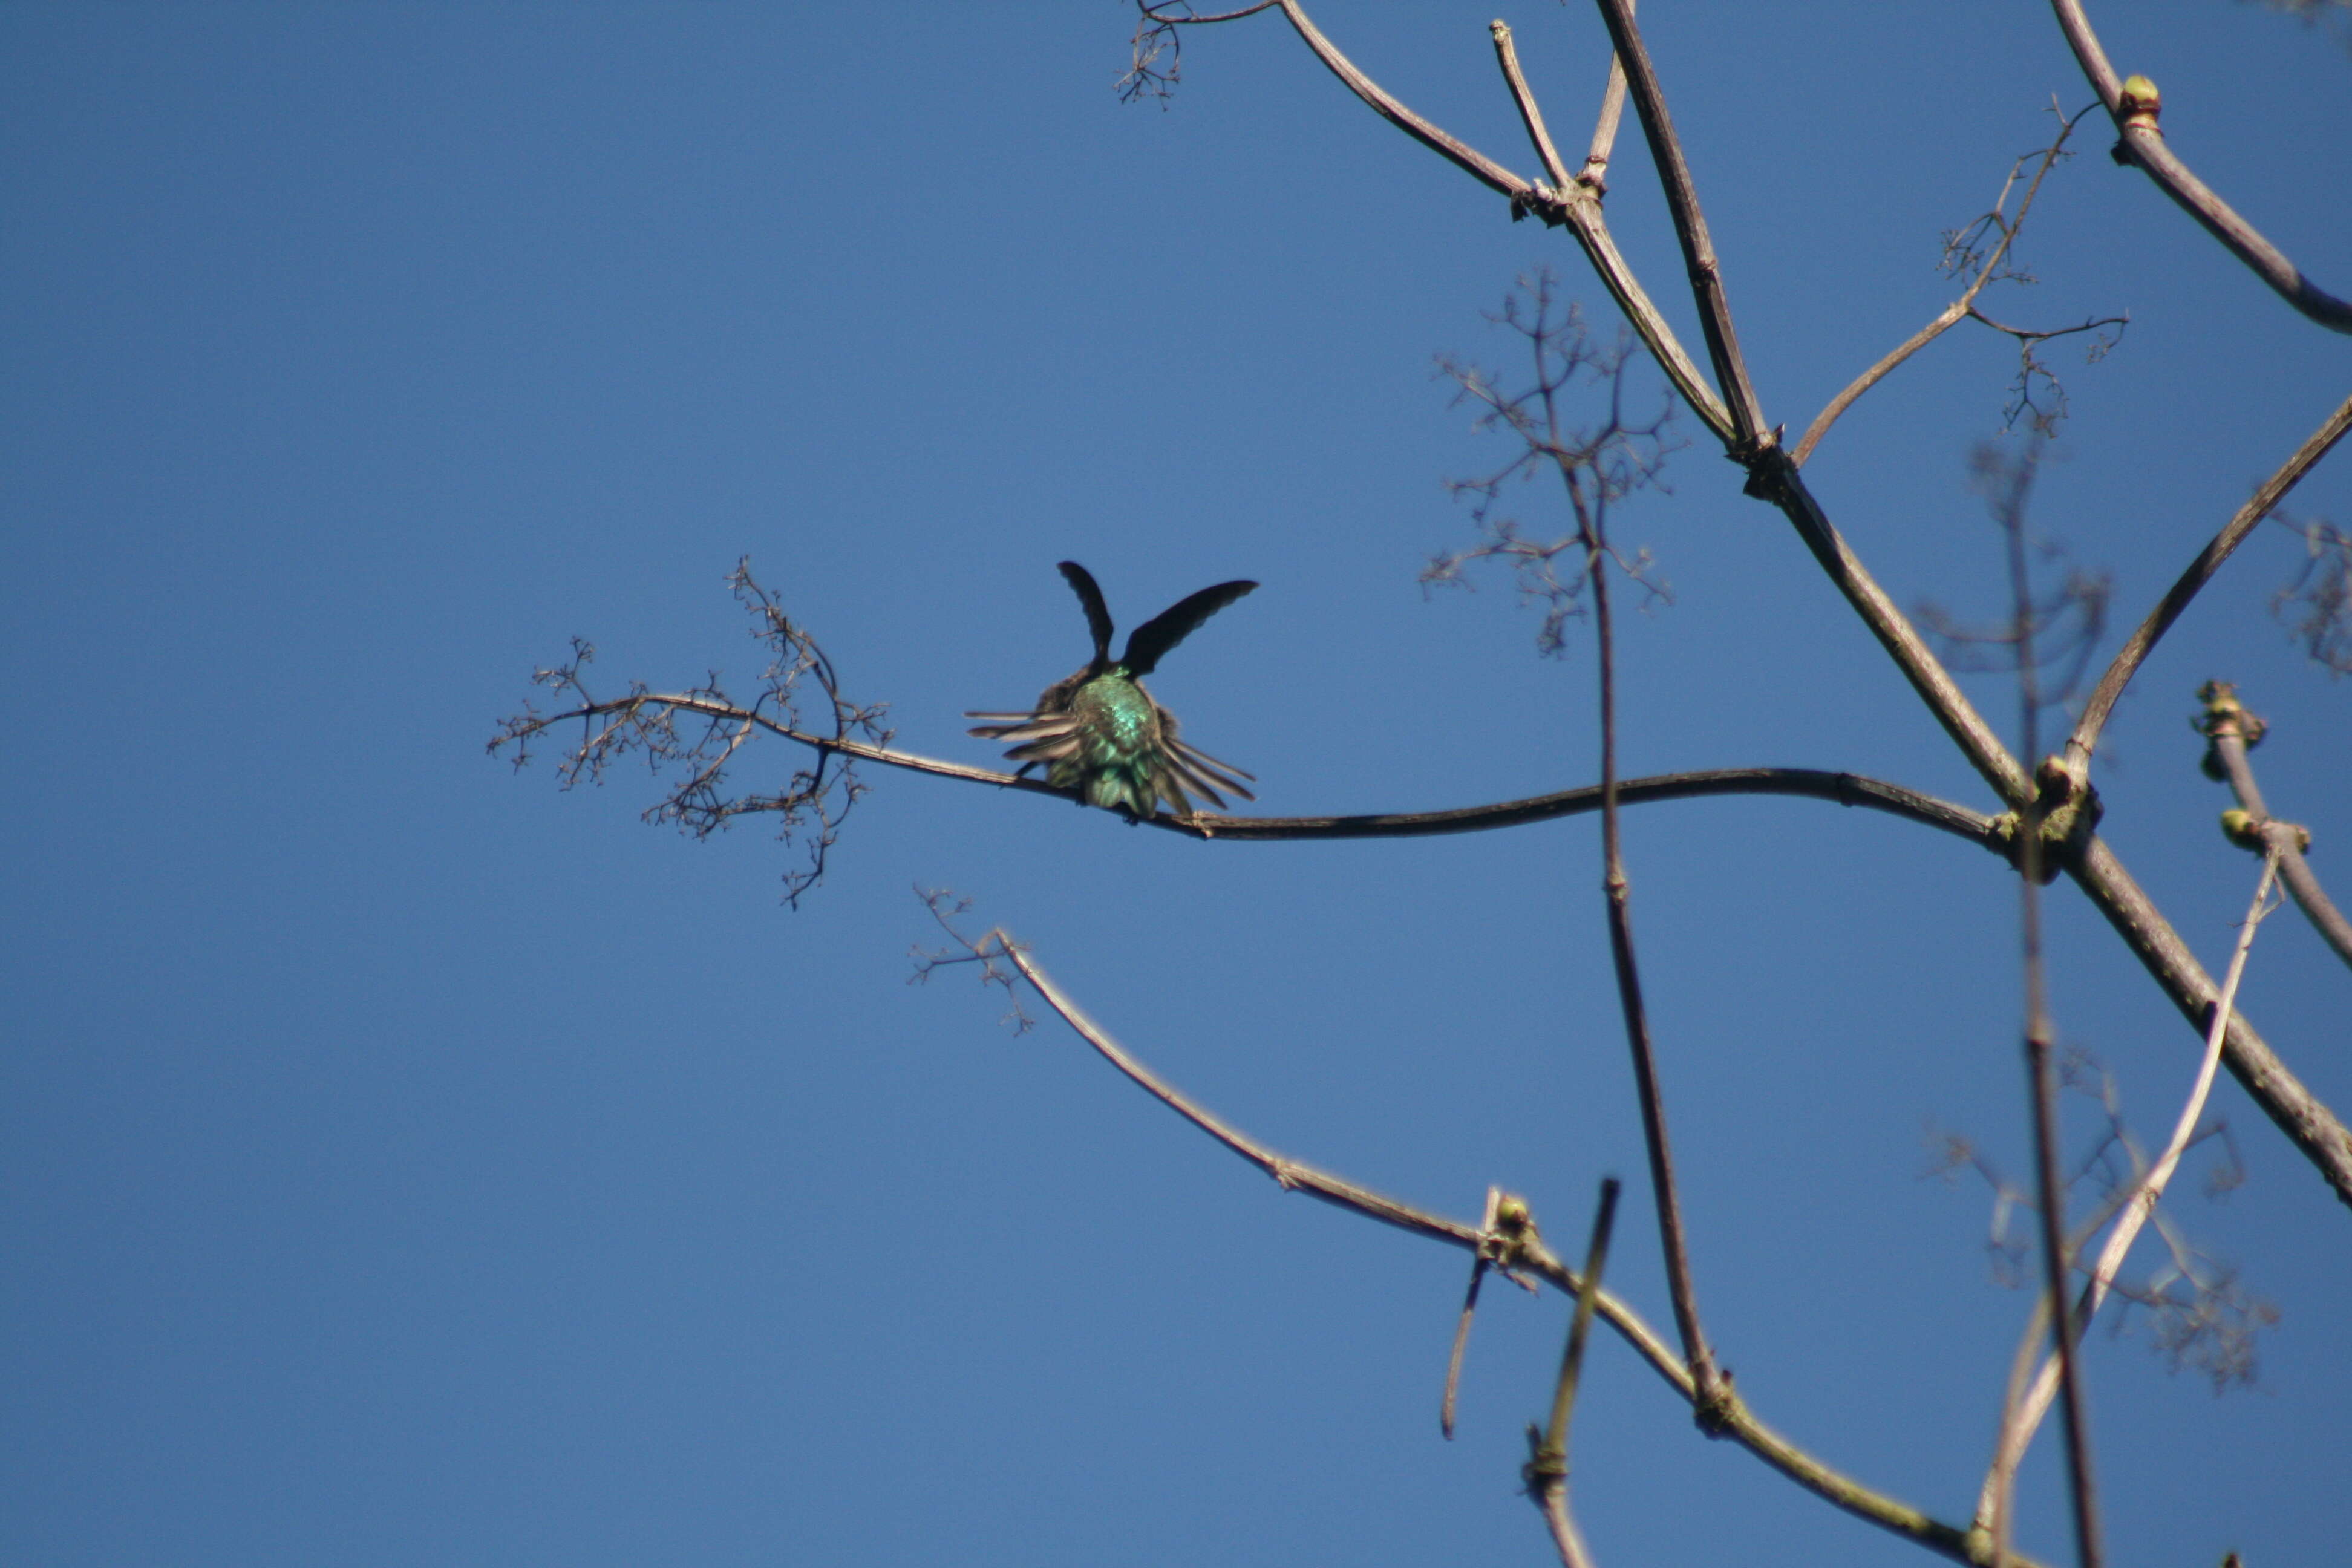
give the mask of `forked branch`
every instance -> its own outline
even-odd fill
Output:
[[[1993,207],[1969,228],[1947,237],[1947,265],[1974,263],[1973,275],[1964,291],[1923,328],[1873,365],[1833,398],[1812,421],[1792,452],[1792,460],[1801,467],[1838,417],[1876,384],[1951,327],[1975,314],[1973,302],[1990,282],[2009,275],[2003,268],[2023,227],[2044,179],[2064,154],[2065,143],[2088,110],[2059,120],[2059,133],[2049,147],[2016,161]],[[2026,165],[2037,159],[2013,217],[2003,210]],[[1982,237],[1990,233],[2000,237],[1989,249],[1979,250]]]
[[[1699,205],[1696,185],[1670,118],[1660,82],[1635,23],[1632,0],[1598,0],[1657,170],[1682,248],[1718,386],[1731,416],[1734,457],[1743,457],[1768,445],[1764,418],[1739,348],[1718,263]]]
[[[1203,1108],[1152,1071],[1087,1015],[1046,973],[1029,951],[999,927],[971,940],[949,927],[951,938],[971,960],[1007,965],[1097,1054],[1139,1087],[1284,1186],[1400,1229],[1477,1254],[1496,1240],[1474,1226],[1423,1211],[1276,1152]],[[1800,1485],[1845,1511],[1955,1562],[1981,1566],[1990,1562],[1989,1539],[1982,1531],[1958,1529],[1861,1484],[1799,1448],[1757,1418],[1737,1394],[1727,1387],[1721,1407],[1721,1432]],[[1699,1392],[1676,1351],[1620,1299],[1597,1287],[1591,1293],[1594,1311],[1685,1400],[1696,1403]],[[1510,1266],[1540,1277],[1571,1297],[1582,1292],[1582,1279],[1546,1247],[1531,1220],[1512,1237]],[[2012,1558],[2018,1568],[2039,1568],[2027,1559]]]
[[[2282,880],[2319,934],[2347,965],[2352,965],[2352,924],[2328,898],[2305,858],[2310,840],[2306,828],[2272,817],[2252,769],[2248,751],[2267,734],[2265,722],[2244,709],[2230,682],[2211,681],[2200,690],[2207,709],[2200,726],[2210,742],[2204,771],[2227,782],[2239,802],[2239,811],[2224,815],[2224,829],[2238,843],[2276,860]]]
[[[2126,686],[2150,651],[2242,541],[2272,513],[2307,473],[2352,427],[2352,397],[2347,397],[2256,491],[2194,559],[2118,651],[2095,687],[2067,742],[2064,763],[2078,783],[2086,779],[2089,763],[2101,732]]]

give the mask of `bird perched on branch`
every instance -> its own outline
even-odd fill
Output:
[[[1066,560],[1058,568],[1081,602],[1093,642],[1093,657],[1084,668],[1045,689],[1030,712],[967,712],[966,716],[989,721],[968,731],[975,737],[1014,742],[1005,756],[1021,763],[1017,777],[1043,765],[1048,784],[1077,791],[1082,803],[1123,812],[1132,819],[1153,816],[1163,799],[1179,816],[1194,814],[1187,790],[1223,808],[1222,790],[1249,800],[1255,798],[1243,782],[1255,776],[1209,756],[1178,739],[1177,719],[1156,702],[1140,683],[1160,659],[1212,615],[1256,588],[1255,581],[1234,580],[1194,593],[1134,630],[1118,661],[1108,656],[1114,626],[1100,589],[1087,570]]]

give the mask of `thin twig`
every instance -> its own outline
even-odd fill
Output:
[[[2158,641],[2241,543],[2352,426],[2352,397],[2347,397],[2257,490],[2197,556],[2118,651],[2092,692],[2066,745],[2066,766],[2078,782],[2084,779],[2101,732],[2122,692]]]
[[[1564,1568],[1585,1568],[1591,1559],[1567,1500],[1568,1433],[1593,1313],[1592,1298],[1602,1279],[1621,1183],[1612,1176],[1604,1177],[1582,1277],[1591,1288],[1579,1293],[1556,1385],[1549,1422],[1539,1436],[1530,1426],[1531,1459],[1524,1468],[1524,1479],[1546,1522]]]
[[[1574,181],[1563,191],[1524,180],[1414,113],[1367,75],[1315,26],[1297,0],[1280,0],[1282,10],[1300,37],[1333,75],[1379,114],[1487,186],[1511,198],[1515,216],[1529,213],[1570,229],[1619,307],[1692,410],[1724,439],[1733,438],[1730,416],[1641,285],[1609,236],[1595,191]]]
[[[1588,1341],[1592,1312],[1591,1291],[1580,1293],[1572,1318],[1549,1422],[1542,1445],[1542,1453],[1557,1457],[1565,1473],[1569,1427],[1580,1379],[1580,1369]],[[1614,1177],[1604,1177],[1582,1276],[1596,1288],[1602,1279],[1622,1184]]]
[[[1696,186],[1668,113],[1661,85],[1635,23],[1631,0],[1598,0],[1650,147],[1681,246],[1706,339],[1717,386],[1732,417],[1736,452],[1759,449],[1768,439],[1763,416],[1739,350],[1718,263],[1700,210]]]
[[[2268,911],[2280,859],[2274,852],[2265,857],[2263,871],[2242,924],[2193,1083],[2166,1148],[2116,1207],[2119,1216],[2074,1309],[2070,1333],[2079,1341],[2095,1317],[2137,1234],[2153,1213],[2200,1120],[2219,1066],[2236,996],[2256,931]],[[2044,1359],[2022,1400],[2012,1394],[2007,1402],[2000,1436],[1980,1494],[1978,1519],[1995,1521],[1996,1533],[2004,1538],[2014,1474],[2056,1391],[2060,1372],[2055,1361]],[[2042,1331],[2047,1302],[2038,1308],[2020,1351],[2029,1363]]]
[[[2208,1026],[2218,997],[2218,986],[2104,841],[2094,837],[2064,869],[2114,928],[2184,1016],[2201,1034]],[[2352,1208],[2352,1131],[2299,1079],[2239,1012],[2230,1019],[2223,1059],[2242,1088],[2329,1184],[2340,1202]]]
[[[1482,1251],[1474,1261],[1449,1359],[1441,1406],[1441,1435],[1450,1442],[1454,1435],[1455,1416],[1460,1374],[1485,1274],[1491,1265]],[[1492,1230],[1500,1189],[1490,1186],[1484,1229]]]
[[[2089,110],[2061,119],[2058,137],[2042,154],[2042,162],[2023,195],[2015,219],[2000,226],[2001,239],[1985,258],[1965,291],[1923,328],[1854,380],[1815,417],[1791,453],[1792,460],[1801,467],[1841,415],[1886,375],[1939,335],[1969,315],[1976,297],[1987,287],[2019,236],[2043,179],[2059,159],[2074,128]],[[2000,206],[1997,202],[1992,216],[1998,223]],[[2017,174],[2014,166],[2009,180],[2012,185]],[[2000,199],[2005,202],[2010,185],[2006,184]]]
[[[1591,1556],[1569,1509],[1565,1486],[1561,1484],[1538,1486],[1531,1494],[1544,1518],[1563,1568],[1591,1568]]]
[[[1605,898],[1614,975],[1635,1078],[1664,1262],[1677,1329],[1699,1397],[1695,1410],[1701,1426],[1712,1435],[1724,1389],[1701,1325],[1654,1050],[1633,942],[1630,885],[1622,852],[1616,765],[1615,655],[1606,531],[1607,489],[1601,486],[1588,499],[1577,466],[1563,459],[1559,466],[1587,556],[1586,573],[1592,598],[1597,649]],[[1549,451],[1562,453],[1552,379],[1543,373],[1544,339],[1538,333],[1535,344]]]
[[[2332,331],[2352,333],[2352,305],[2316,286],[2258,231],[2202,182],[2169,150],[2157,123],[2160,107],[2150,89],[2147,101],[2126,101],[2126,86],[2109,61],[2078,0],[2053,0],[2053,8],[2077,61],[2118,128],[2117,158],[2137,164],[2186,211],[2301,313]]]
[[[2049,1010],[2040,901],[2042,854],[2042,803],[2037,798],[2021,805],[2020,898],[2021,936],[2025,995],[2023,1037],[2039,1194],[2041,1251],[2062,1384],[2071,1508],[2079,1568],[2100,1568],[2103,1560],[2084,1376],[2076,1342],[2063,1306],[2071,1276],[2065,1254],[2065,1185],[2060,1176],[2054,1027]],[[1995,511],[2003,528],[2011,595],[2022,753],[2037,755],[2039,716],[2045,700],[2037,653],[2024,509],[2035,466],[2030,459],[2014,466],[2009,488],[1995,499]]]
[[[2272,816],[2250,765],[2249,748],[2265,733],[2268,726],[2243,708],[2230,682],[2212,681],[2200,690],[2208,709],[2202,726],[2210,742],[2212,756],[2237,799],[2243,816],[2232,837],[2251,847],[2257,847],[2278,860],[2282,880],[2319,934],[2347,964],[2352,964],[2352,922],[2332,903],[2305,858],[2307,830]],[[2225,816],[2225,831],[2234,820]]]
[[[1570,180],[1518,64],[1510,27],[1499,18],[1490,24],[1490,32],[1499,64],[1529,139],[1556,191],[1566,189]]]
[[[1869,808],[1931,826],[2005,856],[2007,840],[1996,820],[1963,806],[1867,776],[1825,769],[1747,768],[1697,771],[1622,781],[1620,800],[1634,805],[1677,799],[1756,795],[1819,799],[1846,806]],[[1576,816],[1601,809],[1601,791],[1597,784],[1510,801],[1429,812],[1326,816],[1256,817],[1206,816],[1181,818],[1164,814],[1139,820],[1139,824],[1202,839],[1263,841],[1421,837],[1489,830]],[[752,723],[782,739],[912,772],[1069,801],[1075,792],[1037,780],[887,747],[816,735],[735,706],[682,693],[648,693],[544,717],[543,727],[601,715],[627,706],[659,707]]]
[[[1627,89],[1623,64],[1612,50],[1608,79],[1585,164],[1577,179],[1598,194],[1606,192],[1606,170],[1613,152]],[[1627,0],[1628,12],[1634,10],[1634,0]]]
[[[1283,1186],[1412,1233],[1475,1252],[1491,1240],[1477,1228],[1421,1211],[1275,1152],[1210,1113],[1155,1075],[1090,1019],[1011,935],[998,927],[968,946],[1010,963],[1066,1023],[1123,1075],[1233,1152],[1271,1175]],[[1727,1386],[1721,1410],[1722,1432],[1799,1485],[1859,1518],[1955,1562],[1980,1565],[1988,1560],[1983,1534],[1953,1527],[1860,1484],[1830,1468],[1758,1419],[1735,1391]],[[1696,1388],[1676,1351],[1618,1297],[1596,1286],[1591,1291],[1595,1312],[1685,1400],[1696,1402]],[[1513,1263],[1572,1296],[1584,1289],[1580,1277],[1547,1248],[1530,1224],[1514,1251]],[[2018,1568],[2039,1568],[2021,1558]]]

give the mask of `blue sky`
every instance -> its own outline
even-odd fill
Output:
[[[649,784],[562,795],[544,766],[517,777],[481,753],[530,674],[587,637],[610,683],[750,685],[758,654],[726,597],[740,555],[819,637],[902,745],[984,763],[965,710],[1022,702],[1082,658],[1084,626],[1052,563],[1076,557],[1129,625],[1205,583],[1264,583],[1171,657],[1154,689],[1276,814],[1436,808],[1564,788],[1594,776],[1591,654],[1544,661],[1501,582],[1426,600],[1414,585],[1429,553],[1467,542],[1441,482],[1497,460],[1432,359],[1509,361],[1484,320],[1515,276],[1545,264],[1606,321],[1607,306],[1561,235],[1507,222],[1500,202],[1381,124],[1274,17],[1194,37],[1167,112],[1120,104],[1120,6],[13,5],[0,8],[0,1557],[42,1563],[1544,1562],[1535,1517],[1515,1495],[1522,1425],[1542,1410],[1564,1305],[1490,1290],[1444,1445],[1434,1421],[1464,1268],[1456,1255],[1286,1195],[1113,1078],[1056,1026],[1014,1037],[954,973],[909,987],[908,950],[934,935],[910,888],[948,886],[1033,945],[1108,1028],[1271,1144],[1410,1201],[1475,1218],[1487,1184],[1528,1193],[1556,1240],[1580,1235],[1597,1179],[1630,1180],[1612,1279],[1655,1323],[1668,1322],[1585,819],[1453,840],[1202,846],[1058,803],[876,773],[824,884],[799,913],[779,904],[795,852],[751,826],[699,846],[637,824]],[[2013,888],[1991,858],[1892,820],[1795,801],[1653,807],[1627,823],[1634,906],[1696,1247],[1699,1300],[1722,1357],[1766,1421],[1864,1480],[1964,1521],[2026,1301],[1994,1285],[1975,1180],[1927,1180],[1931,1127],[2025,1171]],[[1987,205],[2060,104],[2090,101],[2045,8],[1653,4],[1643,21],[1696,173],[1767,416],[1795,427],[1933,312],[1938,234]],[[2053,352],[2073,395],[2036,522],[2112,576],[2126,622],[2343,395],[2352,348],[2291,314],[2086,129],[2024,247],[2040,279],[1987,302],[2049,325],[2128,310],[2108,359]],[[2217,1097],[2249,1176],[2179,1213],[2281,1313],[2260,1379],[2218,1401],[2137,1331],[2094,1338],[2088,1363],[2116,1560],[2319,1562],[2341,1542],[2352,1291],[2346,1211],[2231,1083]],[[1843,767],[1990,806],[1777,516],[1699,445],[1620,519],[1676,600],[1623,626],[1624,768]],[[2255,761],[2281,814],[2311,823],[2326,875],[2351,827],[2352,688],[2305,665],[2266,609],[2297,549],[2258,537],[2143,672],[2116,720],[2100,774],[2108,838],[2210,966],[2225,953],[2253,864],[2216,833],[2187,719],[2199,681],[2233,678],[2276,728]],[[2256,7],[2182,0],[2100,17],[2119,68],[2154,76],[2174,146],[2326,287],[2352,293],[2352,64],[2336,43]],[[1601,1562],[1916,1561],[1912,1551],[1709,1443],[1649,1373],[1603,1339],[1578,1419],[1576,1498]],[[1837,426],[1808,468],[1817,493],[1903,604],[1996,613],[1999,543],[1965,480],[2014,357],[2001,340],[1956,331]],[[2051,897],[2057,1014],[2157,1137],[2189,1077],[2196,1042],[2081,900]],[[1407,101],[1516,168],[1531,167],[1475,9],[1328,3],[1318,20]],[[2291,911],[2266,927],[2243,1005],[2324,1100],[2352,1110],[2346,973]],[[1606,65],[1592,16],[1506,13],[1562,141],[1579,147]],[[1698,341],[1647,160],[1629,121],[1611,222],[1688,342]],[[2022,1543],[2064,1557],[2052,1445],[2036,1449]],[[2299,492],[2299,513],[2352,515],[2340,452]]]

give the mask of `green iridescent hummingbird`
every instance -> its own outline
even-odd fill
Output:
[[[1187,790],[1223,808],[1222,791],[1254,800],[1244,782],[1255,776],[1211,757],[1178,739],[1178,721],[1157,703],[1140,683],[1162,658],[1214,613],[1256,588],[1256,582],[1235,579],[1189,595],[1134,630],[1118,661],[1108,655],[1114,626],[1100,589],[1090,574],[1076,562],[1064,561],[1058,568],[1081,602],[1093,642],[1093,657],[1084,668],[1045,689],[1030,712],[966,712],[987,722],[968,731],[977,738],[1013,741],[1005,756],[1021,763],[1016,777],[1043,765],[1048,784],[1077,791],[1082,803],[1120,811],[1133,819],[1155,815],[1162,800],[1180,816],[1195,812]]]

